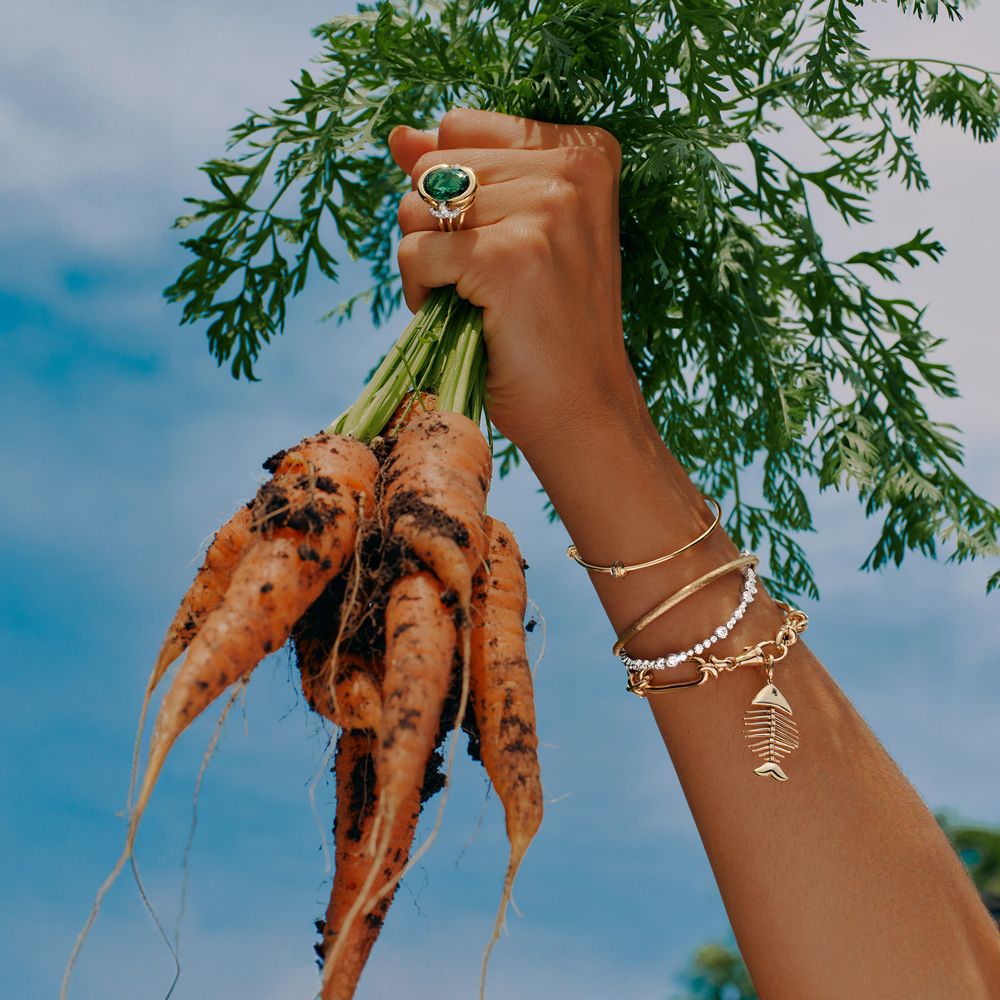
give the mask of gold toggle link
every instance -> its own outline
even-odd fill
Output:
[[[689,660],[698,664],[699,676],[690,680],[654,685],[650,680],[651,669],[629,671],[626,689],[640,698],[670,690],[700,686],[711,677],[717,677],[724,672],[731,672],[742,666],[763,666],[770,673],[774,664],[784,659],[788,652],[808,626],[808,616],[803,612],[781,601],[774,601],[786,614],[775,638],[745,647],[742,653],[723,658],[694,656]],[[766,651],[766,647],[774,647],[775,653]]]

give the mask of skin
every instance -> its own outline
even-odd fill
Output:
[[[1000,980],[1000,935],[933,816],[822,664],[801,641],[775,669],[775,680],[792,705],[803,745],[784,761],[789,783],[756,776],[742,733],[742,715],[764,680],[760,668],[741,668],[701,687],[651,696],[649,705],[698,827],[745,961],[762,1000],[880,1000],[892,996],[920,1000],[995,998]],[[688,475],[656,432],[623,346],[617,196],[621,157],[617,141],[602,128],[552,125],[489,112],[450,109],[431,133],[396,127],[389,140],[395,162],[414,182],[429,165],[454,162],[472,166],[482,186],[460,232],[442,232],[415,190],[401,200],[399,262],[407,305],[416,311],[429,289],[448,284],[484,310],[490,418],[519,446],[546,489],[583,558],[592,563],[639,562],[681,546],[708,526],[710,515]],[[739,554],[733,542],[718,528],[707,540],[671,562],[618,578],[589,573],[615,634],[686,583]],[[727,575],[656,621],[627,645],[629,655],[650,658],[683,648],[728,618],[737,601],[738,581]],[[720,658],[775,635],[783,614],[761,589],[756,600],[730,635],[712,648]],[[656,679],[670,681],[697,676],[688,663]]]

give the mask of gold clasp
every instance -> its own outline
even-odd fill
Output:
[[[645,697],[649,683],[648,670],[639,670],[637,671],[629,671],[626,684],[627,690],[632,693],[641,698]]]
[[[654,685],[649,682],[649,671],[643,670],[637,672],[640,676],[634,680],[630,677],[627,683],[627,689],[640,697],[645,697],[650,694],[656,694],[670,690],[700,686],[707,680],[711,673],[717,676],[716,672],[710,666],[704,665],[699,667],[700,677],[691,680]]]
[[[763,665],[767,659],[767,654],[763,651],[764,642],[751,646],[745,647],[743,653],[732,658],[735,665]]]

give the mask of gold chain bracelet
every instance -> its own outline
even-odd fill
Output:
[[[787,612],[774,640],[766,640],[755,645],[745,647],[742,653],[723,658],[695,656],[690,657],[688,662],[698,663],[699,676],[692,680],[655,685],[649,681],[649,676],[653,671],[647,668],[630,671],[626,689],[641,697],[669,690],[700,686],[710,677],[716,677],[723,672],[731,672],[739,667],[760,665],[770,669],[787,655],[788,650],[808,626],[808,618],[805,613],[778,600],[774,603]],[[766,647],[774,646],[777,655],[765,651]]]
[[[656,685],[650,682],[648,667],[629,672],[627,690],[641,697],[676,689],[701,686],[709,677],[717,677],[723,672],[731,672],[741,666],[764,666],[766,678],[765,684],[755,696],[744,718],[745,735],[751,751],[764,759],[764,764],[754,770],[756,774],[771,777],[779,781],[788,781],[788,776],[780,766],[780,761],[800,746],[797,724],[792,717],[792,708],[773,682],[773,666],[787,656],[788,652],[808,626],[808,618],[805,613],[781,601],[774,601],[786,613],[775,637],[744,648],[743,653],[724,658],[693,656],[690,661],[698,663],[699,676],[693,680]]]

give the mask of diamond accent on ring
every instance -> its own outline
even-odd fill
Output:
[[[443,202],[429,208],[430,214],[436,218],[448,220],[454,219],[460,216],[463,210],[458,208],[449,209]]]

